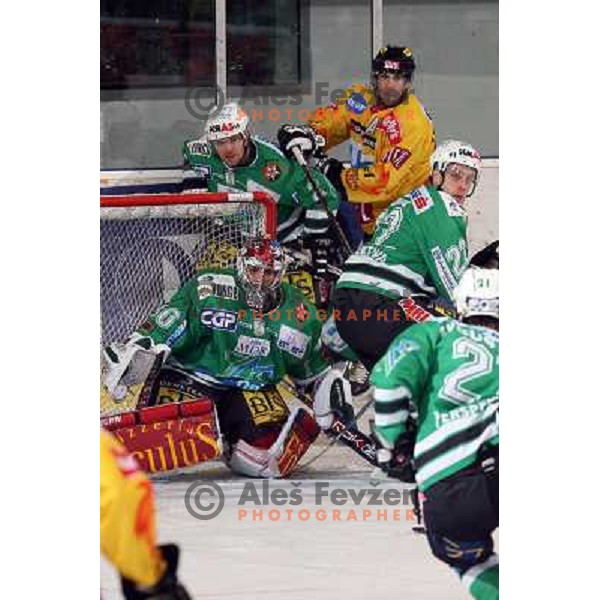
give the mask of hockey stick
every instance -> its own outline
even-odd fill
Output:
[[[324,432],[327,436],[331,438],[331,443],[318,455],[320,456],[338,441],[351,449],[373,466],[378,466],[376,454],[376,447],[371,438],[358,429],[356,425],[357,421],[367,410],[374,400],[372,399],[362,407],[349,424],[344,423],[338,416],[334,415],[333,422],[330,428]],[[313,402],[309,396],[292,387],[287,381],[283,380],[278,384],[283,386],[288,392],[312,410]]]
[[[299,148],[295,147],[291,149],[294,156],[304,172],[306,177],[311,185],[320,203],[324,209],[331,224],[341,244],[346,258],[352,254],[352,249],[344,233],[336,219],[335,216],[327,204],[326,200],[322,192],[316,183],[313,176],[303,155]]]

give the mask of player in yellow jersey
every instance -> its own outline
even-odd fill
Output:
[[[360,222],[365,233],[372,234],[377,216],[392,202],[427,182],[431,172],[430,157],[435,148],[435,136],[432,122],[413,90],[412,83],[415,63],[411,49],[406,47],[386,46],[379,51],[373,61],[371,85],[353,85],[346,89],[343,97],[329,106],[318,108],[308,120],[309,127],[284,125],[277,136],[283,153],[290,154],[294,145],[310,156],[317,150],[315,133],[325,138],[325,151],[349,139],[351,144],[351,166],[347,168],[339,161],[329,158],[323,166],[323,170],[345,200],[360,207]]]
[[[121,576],[123,594],[126,600],[190,600],[190,596],[178,581],[176,576],[179,554],[178,546],[171,544],[156,546],[154,499],[151,483],[139,467],[133,456],[109,433],[101,430],[100,439],[100,531],[101,552],[117,569]]]

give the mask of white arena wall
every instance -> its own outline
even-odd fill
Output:
[[[481,180],[475,194],[468,202],[469,224],[469,246],[471,255],[489,243],[499,238],[499,216],[498,212],[499,200],[499,159],[484,159]],[[180,169],[147,169],[145,170],[101,170],[100,175],[100,187],[102,188],[125,185],[148,185],[180,182],[183,178],[184,171]]]

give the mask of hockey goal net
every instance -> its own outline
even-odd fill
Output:
[[[237,248],[248,238],[258,236],[275,236],[276,224],[276,205],[272,197],[265,193],[198,193],[101,196],[101,328],[102,344],[125,340],[145,319],[148,315],[170,299],[176,290],[200,269],[207,267],[230,267],[235,265]]]

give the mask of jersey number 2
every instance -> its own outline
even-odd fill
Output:
[[[453,359],[469,359],[446,377],[441,392],[441,396],[448,401],[458,404],[475,402],[481,399],[479,395],[462,387],[467,383],[490,373],[493,367],[494,357],[487,348],[465,337],[461,337],[453,342]]]

